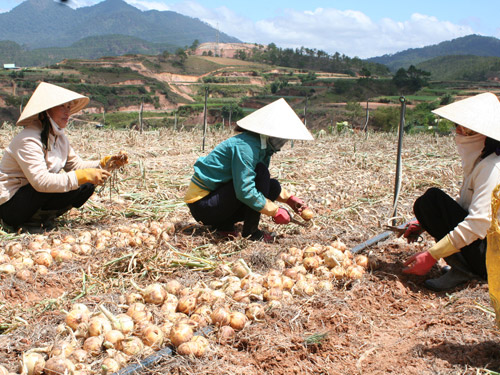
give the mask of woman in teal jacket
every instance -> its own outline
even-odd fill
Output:
[[[290,194],[282,188],[277,180],[270,178],[269,166],[272,155],[280,150],[288,139],[313,140],[312,136],[284,99],[279,99],[237,122],[238,129],[241,133],[222,142],[208,155],[197,160],[194,166],[194,174],[184,200],[188,205],[194,218],[206,225],[210,225],[223,235],[235,235],[234,224],[239,221],[244,221],[242,236],[255,240],[273,241],[273,237],[258,228],[261,214],[270,215],[277,224],[289,224],[290,217],[287,211],[277,205],[275,201],[286,203],[299,214],[307,207],[302,200]]]

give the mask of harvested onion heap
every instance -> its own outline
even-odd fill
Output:
[[[161,240],[168,240],[170,235],[175,231],[174,224],[168,221],[162,222],[154,221],[148,224],[133,224],[129,226],[120,226],[113,234],[107,230],[83,231],[76,236],[70,235],[60,236],[59,234],[30,236],[30,241],[26,243],[16,242],[7,243],[4,249],[0,251],[0,275],[14,275],[18,278],[27,282],[33,281],[34,273],[44,276],[53,265],[69,261],[75,258],[89,255],[95,250],[99,251],[111,246],[120,248],[131,247],[145,247],[154,248]]]
[[[79,375],[83,374],[114,373],[127,366],[129,362],[148,355],[166,346],[174,346],[178,354],[200,357],[206,353],[210,345],[206,337],[195,334],[211,326],[218,344],[232,343],[238,333],[254,321],[264,321],[266,311],[292,302],[297,297],[306,297],[322,291],[333,289],[334,282],[360,279],[367,269],[376,267],[374,259],[361,255],[353,256],[341,241],[336,241],[326,246],[317,244],[301,249],[293,247],[279,256],[278,269],[271,269],[264,275],[253,272],[242,258],[231,264],[220,265],[215,274],[217,278],[206,283],[200,282],[190,288],[184,286],[174,279],[164,284],[155,283],[142,288],[132,282],[136,290],[122,297],[119,306],[113,307],[114,313],[102,304],[92,312],[83,304],[75,304],[66,315],[64,324],[59,327],[60,336],[67,334],[66,339],[54,343],[50,351],[42,354],[35,349],[24,354],[20,373],[53,375],[63,373]]]

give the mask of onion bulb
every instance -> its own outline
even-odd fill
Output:
[[[122,352],[126,354],[127,355],[134,356],[140,354],[144,349],[144,345],[142,341],[139,337],[134,336],[130,336],[122,341]]]
[[[266,309],[269,310],[280,308],[282,307],[282,303],[280,301],[274,300],[269,300],[266,305]]]
[[[211,321],[209,316],[202,315],[200,314],[195,313],[190,316],[189,323],[198,328],[202,328],[207,326],[210,322]]]
[[[325,252],[323,255],[323,258],[326,265],[330,268],[332,268],[336,266],[341,265],[345,257],[344,253],[338,249],[334,248]]]
[[[310,296],[314,294],[315,290],[313,284],[305,280],[298,280],[292,289],[292,292],[299,295],[304,296]]]
[[[51,250],[51,256],[53,257],[54,261],[58,263],[70,261],[73,257],[73,253],[69,250],[62,249],[58,248],[55,248]]]
[[[12,242],[14,243],[9,243],[6,247],[6,251],[7,255],[11,256],[15,256],[17,254],[22,251],[23,248],[21,243],[17,242]]]
[[[335,266],[331,271],[333,276],[336,280],[340,280],[346,277],[346,271],[343,267],[339,265],[340,266]]]
[[[308,208],[307,208],[303,210],[300,215],[303,219],[307,221],[311,220],[314,216],[314,214],[312,210]]]
[[[184,313],[188,315],[189,315],[196,309],[197,301],[196,297],[195,296],[191,294],[192,295],[187,295],[180,298],[179,298],[177,307],[176,311]]]
[[[347,247],[341,240],[337,239],[331,243],[331,246],[340,250],[343,252],[347,249]]]
[[[65,318],[65,322],[72,330],[76,330],[79,324],[82,323],[88,323],[89,319],[89,314],[87,309],[87,311],[83,311],[78,309],[73,309],[75,310],[72,310],[67,314]]]
[[[188,342],[193,336],[193,331],[192,326],[186,323],[177,323],[171,328],[169,338],[173,345],[177,347],[183,343]]]
[[[283,293],[282,289],[278,288],[272,288],[263,293],[263,297],[265,301],[274,300],[279,300],[282,298],[283,294]]]
[[[234,301],[241,303],[247,304],[250,302],[249,293],[241,290],[236,292],[235,292],[232,297]]]
[[[120,314],[115,316],[106,308],[102,304],[99,307],[103,313],[111,322],[114,329],[121,331],[125,335],[133,331],[134,327],[134,322],[131,317],[125,314]]]
[[[49,355],[51,357],[60,356],[67,357],[75,350],[75,346],[76,342],[72,342],[62,341],[63,342],[56,343],[52,348]]]
[[[126,298],[126,302],[129,306],[137,302],[143,302],[144,300],[144,299],[141,294],[137,293],[129,293]]]
[[[165,284],[165,288],[168,293],[172,294],[177,296],[184,287],[176,280],[170,280]]]
[[[4,366],[0,365],[0,375],[9,375],[10,373]]]
[[[208,341],[204,337],[200,336],[195,336],[191,340],[180,345],[177,349],[177,353],[181,355],[185,355],[198,357],[202,357],[205,353],[208,347]]]
[[[353,265],[346,269],[346,271],[347,277],[352,280],[357,280],[362,278],[365,272],[364,268],[358,265]]]
[[[83,349],[76,349],[69,357],[73,362],[80,363],[86,362],[88,355],[87,351]]]
[[[304,258],[303,263],[304,267],[309,271],[313,271],[317,268],[318,268],[320,263],[319,262],[318,258],[315,256],[311,256],[313,257],[308,257]]]
[[[53,258],[49,251],[42,250],[37,252],[36,252],[33,257],[34,262],[39,265],[43,265],[47,267],[51,266],[53,262]]]
[[[14,265],[7,263],[3,263],[5,264],[0,264],[0,274],[14,274],[16,271],[16,267],[15,269]]]
[[[240,259],[234,263],[231,270],[237,277],[242,278],[246,277],[247,275],[251,274],[252,271],[243,259]]]
[[[104,336],[104,339],[103,346],[108,349],[112,348],[115,349],[120,350],[121,348],[121,344],[122,342],[125,338],[124,334],[120,331],[116,330],[111,330],[107,332],[106,332]]]
[[[303,255],[304,258],[310,257],[313,257],[317,255],[318,251],[318,249],[314,246],[309,246],[304,250]]]
[[[118,361],[113,358],[109,357],[108,357],[103,360],[103,361],[101,366],[103,371],[103,374],[110,374],[119,371],[120,367],[120,365]]]
[[[63,357],[52,357],[46,361],[44,371],[44,375],[52,375],[71,374],[74,372],[75,368],[74,364],[68,359]]]
[[[102,347],[103,343],[103,337],[101,336],[91,336],[85,340],[83,345],[83,349],[91,355],[94,356],[100,355]]]
[[[166,296],[166,291],[162,285],[160,284],[152,284],[148,286],[142,291],[144,298],[145,302],[154,304],[158,305],[162,304]]]
[[[211,315],[211,319],[213,324],[218,327],[228,325],[230,324],[230,312],[228,308],[224,307],[219,307],[214,310]]]
[[[27,375],[41,375],[44,369],[45,365],[45,359],[40,353],[32,352],[27,354],[23,355],[23,369],[25,369]]]
[[[240,312],[232,312],[230,315],[230,326],[235,330],[242,330],[245,326],[248,321],[248,319],[246,315]]]
[[[250,303],[252,304],[248,305],[245,311],[245,314],[249,319],[257,321],[261,320],[265,317],[265,313],[264,309],[260,304],[256,303]]]
[[[156,325],[152,324],[148,324],[142,331],[142,339],[144,344],[155,349],[159,349],[163,343],[164,337],[163,331]]]
[[[131,304],[130,304],[128,308],[126,314],[132,317],[135,312],[139,311],[141,312],[146,310],[146,305],[140,302],[135,302]]]
[[[354,257],[354,263],[364,268],[365,269],[367,269],[369,265],[369,261],[367,256],[360,254],[359,254]]]
[[[221,344],[225,344],[233,340],[236,334],[234,329],[230,326],[223,326],[221,327],[220,327],[217,333],[217,338],[219,343]]]
[[[107,332],[112,330],[112,327],[110,322],[106,317],[100,316],[95,316],[90,319],[88,327],[88,331],[90,336],[99,336],[104,334]]]
[[[322,291],[329,291],[333,290],[333,286],[331,282],[328,280],[323,280],[319,281],[316,287],[317,290]]]

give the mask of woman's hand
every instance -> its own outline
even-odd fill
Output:
[[[403,269],[403,273],[408,274],[420,275],[421,276],[427,274],[433,266],[437,261],[428,251],[424,251],[416,254],[409,258],[404,264],[405,268]]]
[[[290,217],[289,212],[285,209],[280,207],[277,212],[273,217],[273,221],[277,224],[287,224],[289,223],[291,218]]]
[[[96,168],[87,168],[85,169],[81,169],[75,170],[75,172],[79,185],[82,185],[86,183],[91,183],[95,185],[100,185],[104,183],[111,174],[107,171],[102,169]]]

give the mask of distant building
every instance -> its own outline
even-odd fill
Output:
[[[20,69],[14,65],[16,64],[3,64],[3,69],[8,70],[15,70]]]
[[[224,57],[229,58],[236,58],[239,50],[245,52],[247,56],[253,53],[254,48],[261,49],[266,49],[268,46],[259,46],[255,44],[243,43],[225,43],[207,42],[199,45],[194,52],[195,55],[216,56]]]

